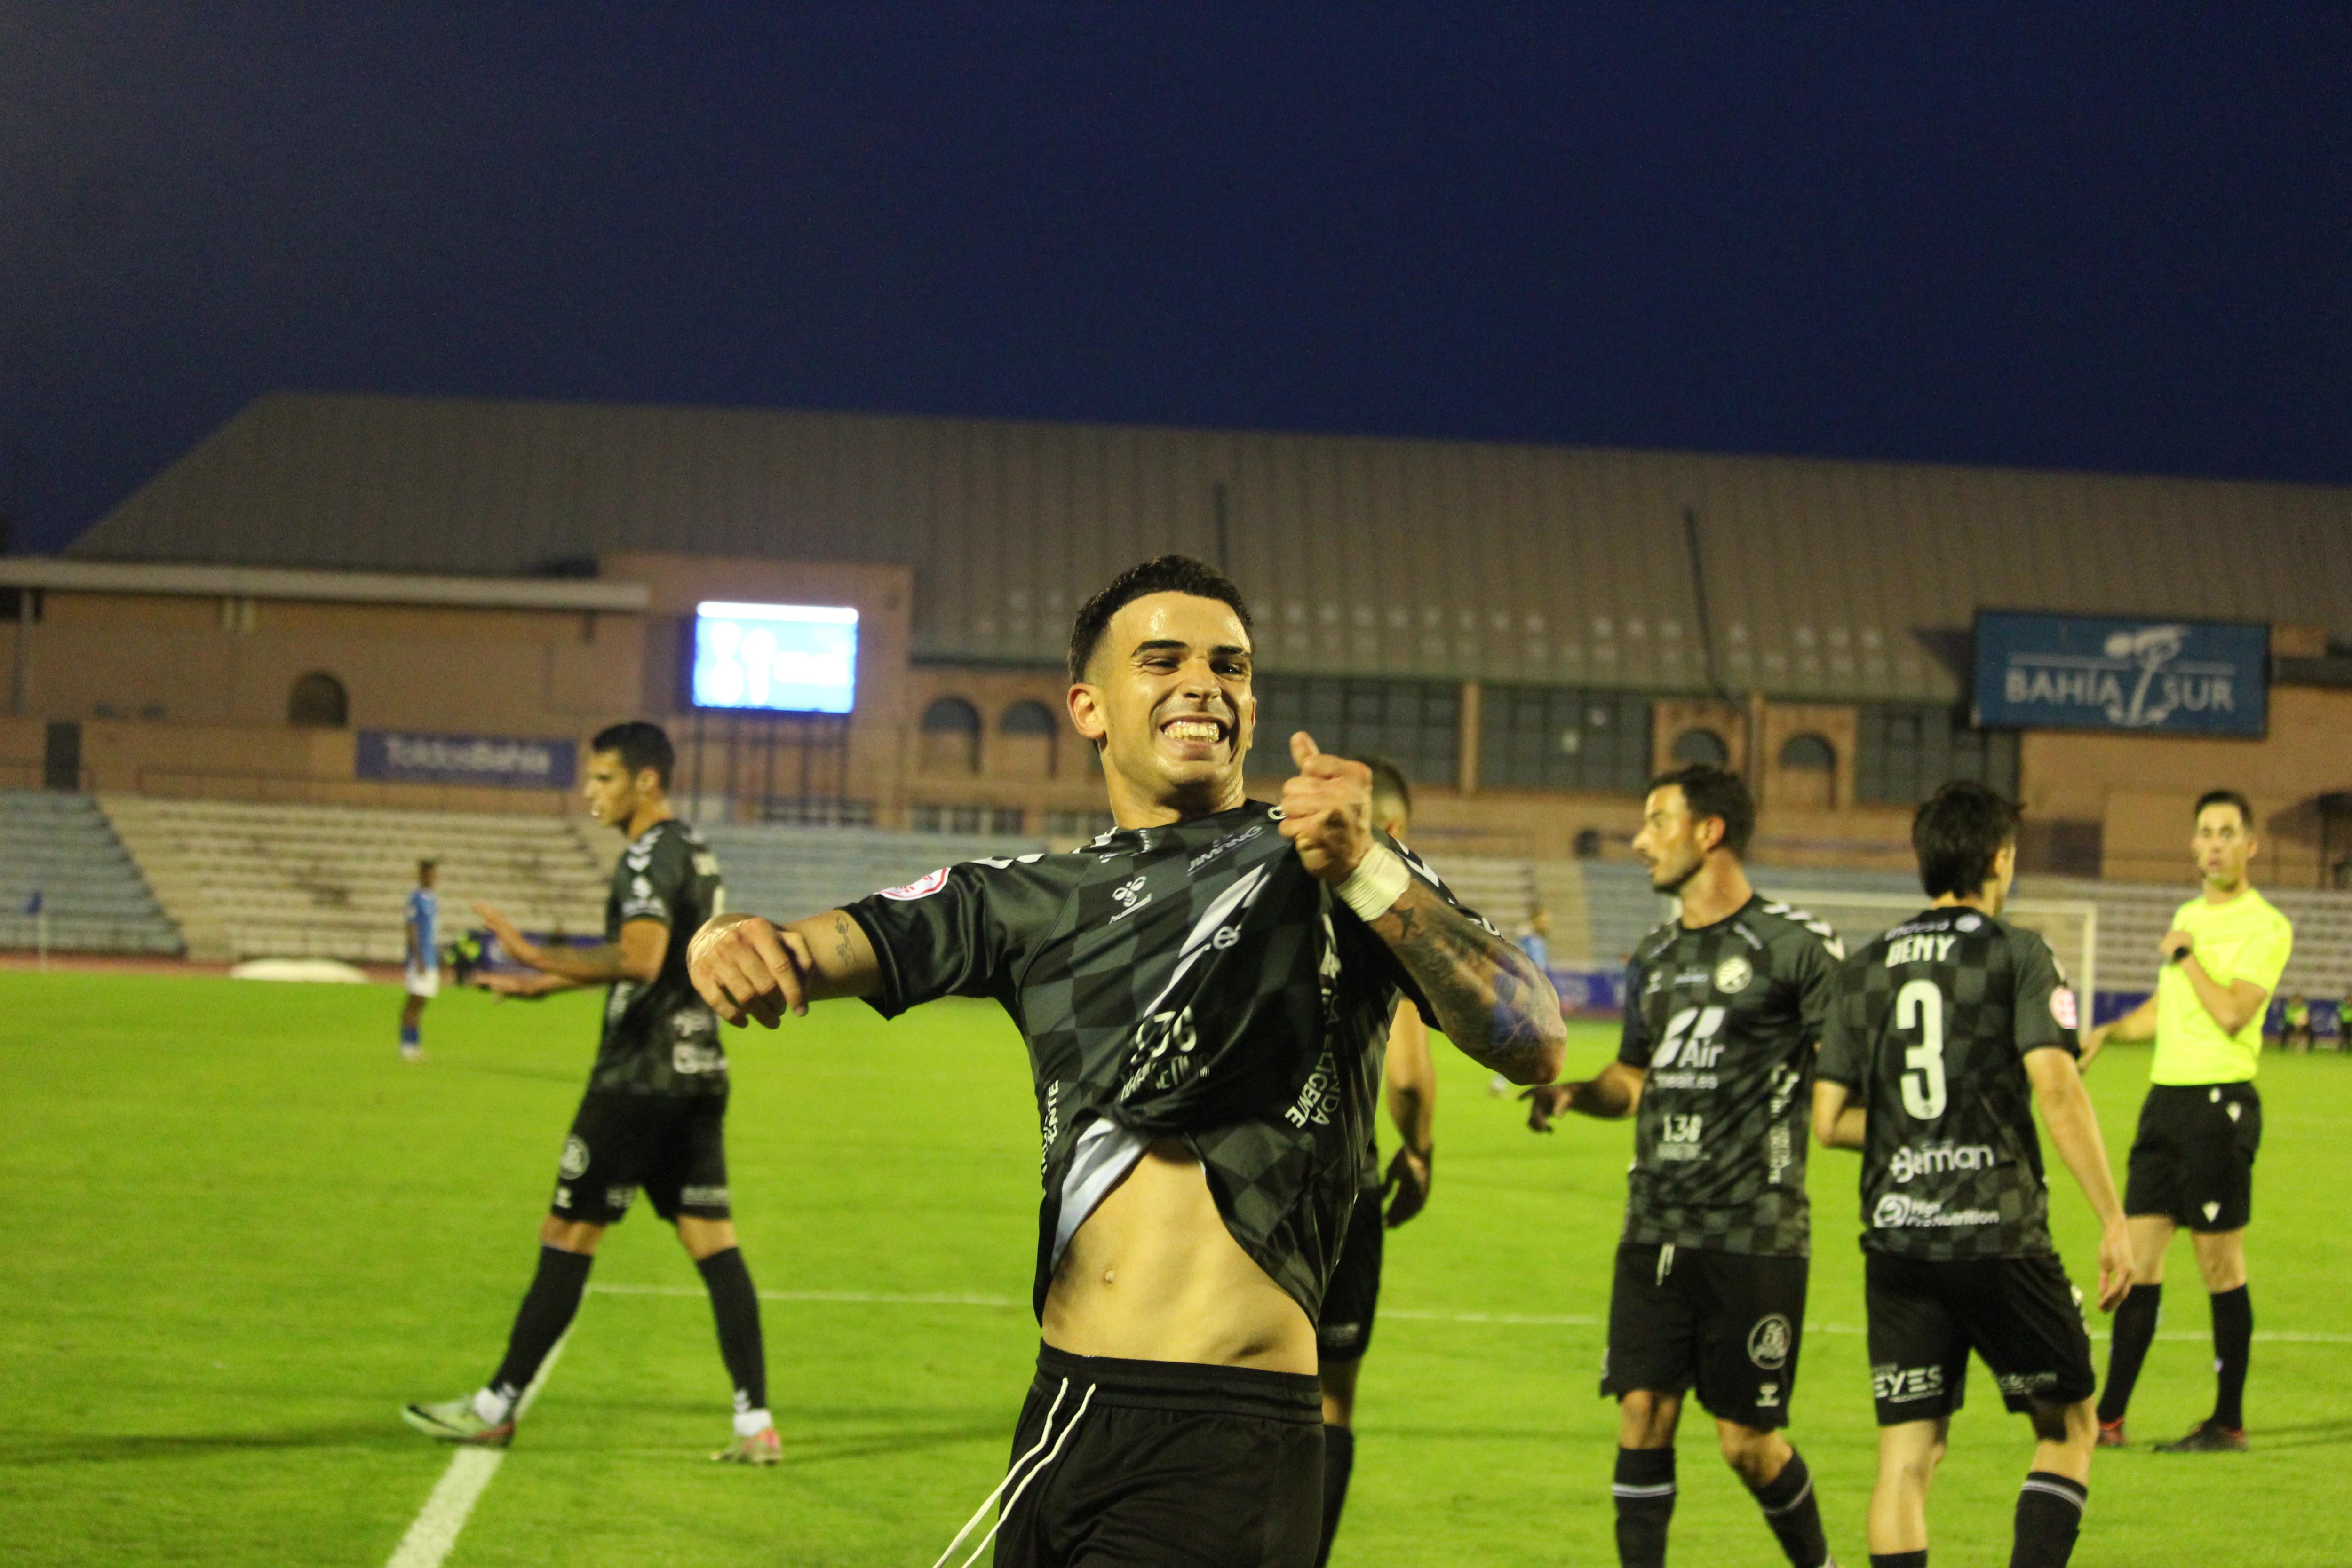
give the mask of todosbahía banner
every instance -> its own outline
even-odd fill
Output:
[[[530,789],[571,789],[575,779],[578,747],[572,738],[540,738],[363,730],[357,735],[356,772],[360,779]]]
[[[2163,619],[2109,619],[1984,612],[1975,620],[1973,708],[1976,725],[1985,727],[2081,729],[2155,734],[2192,734],[2259,737],[2266,732],[2269,640],[2266,625]]]

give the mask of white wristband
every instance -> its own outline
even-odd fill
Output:
[[[1411,873],[1402,858],[1377,840],[1357,867],[1335,890],[1338,897],[1367,924],[1388,912],[1402,895],[1411,881]]]

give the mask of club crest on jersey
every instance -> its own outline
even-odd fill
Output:
[[[1753,1327],[1747,1342],[1748,1355],[1753,1364],[1762,1370],[1777,1370],[1785,1364],[1792,1347],[1793,1333],[1790,1319],[1775,1312],[1761,1319]]]
[[[945,886],[949,874],[948,868],[939,868],[912,882],[898,887],[881,890],[879,896],[896,901],[910,901],[930,895]]]
[[[560,1161],[560,1175],[568,1179],[575,1179],[586,1172],[590,1162],[590,1151],[583,1139],[574,1134],[567,1137]]]
[[[2052,990],[2050,1007],[2054,1019],[2063,1030],[2074,1030],[2079,1027],[2078,1006],[2074,993],[2070,987],[2061,986]]]
[[[1713,972],[1712,982],[1716,989],[1727,994],[1736,994],[1745,989],[1753,977],[1753,967],[1744,956],[1734,954],[1721,960]]]

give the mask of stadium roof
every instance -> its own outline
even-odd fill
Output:
[[[1253,599],[1265,668],[1820,697],[1949,697],[1973,612],[1991,607],[2303,623],[2352,634],[2352,489],[1769,457],[834,413],[284,393],[257,401],[96,524],[68,552],[78,559],[489,576],[576,571],[595,556],[628,551],[903,562],[916,568],[919,657],[1056,663],[1076,603],[1123,566],[1169,549],[1223,560]]]

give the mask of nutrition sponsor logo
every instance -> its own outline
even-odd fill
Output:
[[[1886,1194],[1880,1198],[1873,1210],[1872,1222],[1874,1228],[1967,1228],[2000,1224],[2000,1217],[1997,1211],[1982,1209],[1947,1209],[1940,1201],[1917,1199],[1903,1194]]]

